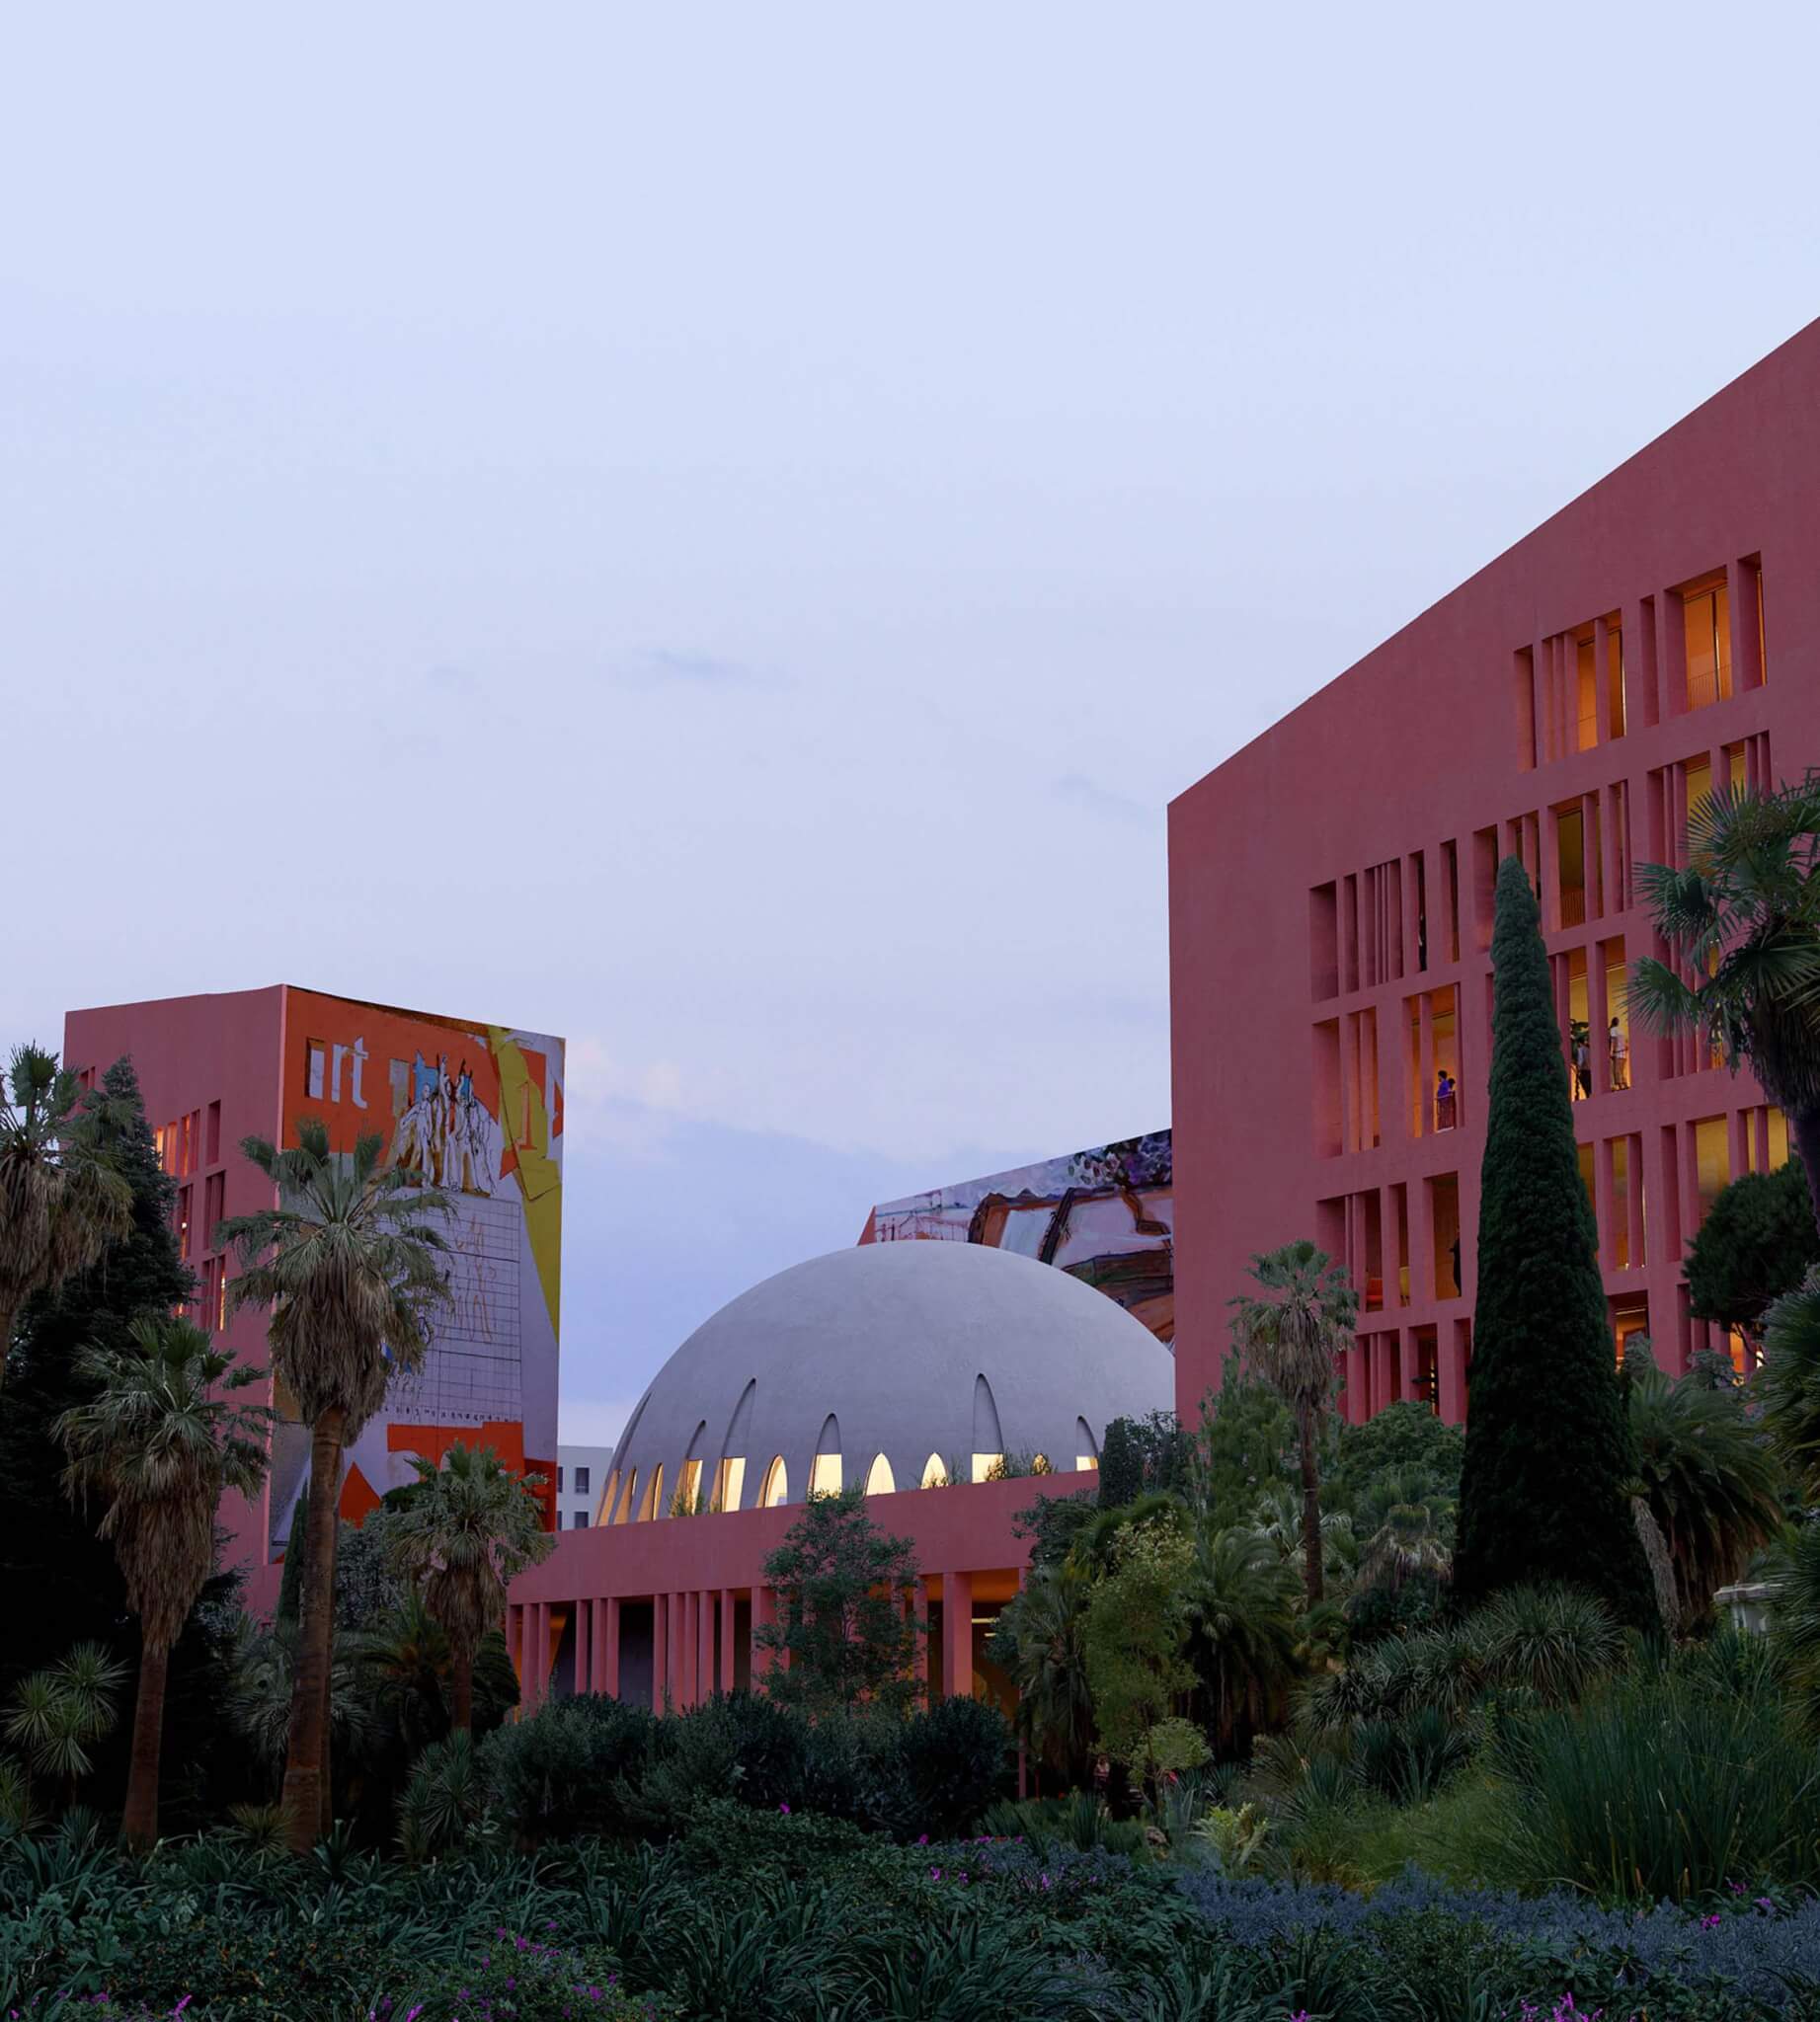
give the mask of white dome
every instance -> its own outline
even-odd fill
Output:
[[[945,1240],[857,1245],[790,1268],[738,1296],[701,1326],[668,1361],[630,1417],[613,1458],[603,1521],[667,1516],[679,1489],[705,1509],[803,1501],[812,1483],[843,1486],[917,1488],[934,1460],[960,1479],[980,1478],[996,1455],[1041,1455],[1062,1472],[1097,1458],[1106,1423],[1173,1405],[1174,1360],[1148,1330],[1104,1294],[1061,1270],[997,1248]]]

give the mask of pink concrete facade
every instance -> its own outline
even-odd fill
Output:
[[[198,1282],[198,1321],[220,1332],[237,1359],[266,1363],[265,1318],[255,1310],[228,1316],[218,1290],[226,1272],[226,1255],[212,1240],[214,1220],[257,1211],[271,1205],[271,1190],[237,1147],[248,1134],[277,1141],[280,1134],[284,988],[277,987],[71,1011],[66,1014],[62,1057],[72,1069],[95,1079],[119,1057],[131,1056],[153,1130],[176,1132],[166,1143],[165,1162],[179,1189],[179,1242]],[[279,1568],[271,1562],[269,1481],[254,1504],[235,1494],[224,1501],[219,1518],[230,1537],[225,1560],[248,1568],[247,1605],[267,1611],[276,1599]]]
[[[677,1711],[763,1677],[769,1654],[752,1649],[752,1631],[775,1618],[777,1596],[764,1578],[764,1561],[802,1515],[800,1504],[662,1519],[562,1533],[552,1558],[514,1581],[510,1592],[508,1638],[529,1710],[553,1694],[591,1690]],[[1021,1586],[1030,1546],[1014,1532],[1014,1516],[1040,1493],[1057,1497],[1092,1488],[1098,1478],[1090,1472],[884,1494],[868,1500],[868,1511],[882,1529],[911,1541],[920,1580],[913,1605],[930,1630],[919,1646],[919,1668],[932,1699],[959,1693],[1008,1697],[986,1652],[991,1616]]]
[[[1692,1040],[1657,1040],[1629,1026],[1623,972],[1640,955],[1662,953],[1636,900],[1634,867],[1681,851],[1687,806],[1716,782],[1780,783],[1820,761],[1820,323],[1749,371],[1181,796],[1169,811],[1178,1391],[1186,1415],[1216,1383],[1248,1255],[1308,1235],[1350,1266],[1367,1304],[1347,1371],[1346,1410],[1357,1419],[1399,1397],[1429,1396],[1450,1421],[1465,1414],[1489,1040],[1491,890],[1498,860],[1518,853],[1538,883],[1563,1022],[1563,1073],[1587,1085],[1574,1110],[1615,1330],[1646,1326],[1665,1364],[1679,1370],[1709,1330],[1689,1317],[1680,1260],[1717,1185],[1781,1156],[1784,1135],[1754,1080],[1718,1069]]]

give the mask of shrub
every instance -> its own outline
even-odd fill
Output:
[[[545,1704],[532,1719],[502,1728],[482,1743],[481,1762],[489,1793],[521,1844],[531,1846],[548,1837],[567,1838],[583,1832],[609,1834],[620,1828],[623,1803],[620,1779],[633,1779],[651,1752],[656,1722],[647,1710],[606,1697],[586,1696]]]
[[[1008,1794],[1013,1783],[1009,1729],[995,1705],[969,1697],[951,1697],[912,1717],[904,1727],[901,1744],[905,1778],[913,1810],[915,1828],[935,1836],[971,1831],[989,1805]]]

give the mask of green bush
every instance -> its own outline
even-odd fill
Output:
[[[656,1721],[647,1710],[603,1696],[585,1696],[546,1704],[530,1719],[501,1728],[481,1745],[481,1764],[491,1797],[521,1845],[535,1845],[547,1838],[570,1838],[583,1833],[610,1835],[623,1828],[623,1779],[635,1783],[653,1748]]]
[[[1014,1780],[1010,1732],[997,1707],[972,1697],[951,1697],[906,1722],[901,1739],[904,1771],[917,1830],[939,1837],[972,1831],[989,1805],[1009,1794]]]

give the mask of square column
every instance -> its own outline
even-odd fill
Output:
[[[757,1643],[758,1629],[775,1626],[777,1609],[775,1589],[767,1586],[755,1586],[752,1592],[752,1647],[751,1657],[751,1674],[755,1684],[767,1676],[777,1663],[778,1653]]]
[[[972,1574],[951,1572],[943,1575],[943,1633],[944,1651],[943,1680],[947,1696],[966,1697],[972,1695],[973,1675]]]
[[[594,1603],[590,1599],[578,1596],[574,1602],[575,1616],[575,1650],[573,1691],[578,1697],[592,1690],[591,1654]]]
[[[663,1714],[670,1687],[670,1619],[671,1597],[663,1594],[655,1594],[652,1598],[653,1628],[652,1709],[655,1714]]]
[[[724,1694],[730,1694],[736,1689],[736,1637],[737,1633],[736,1596],[732,1589],[723,1589],[719,1595],[720,1640],[718,1688]]]
[[[615,1595],[596,1600],[594,1690],[617,1699],[620,1687],[621,1599]],[[601,1632],[601,1609],[604,1609],[604,1633]]]

